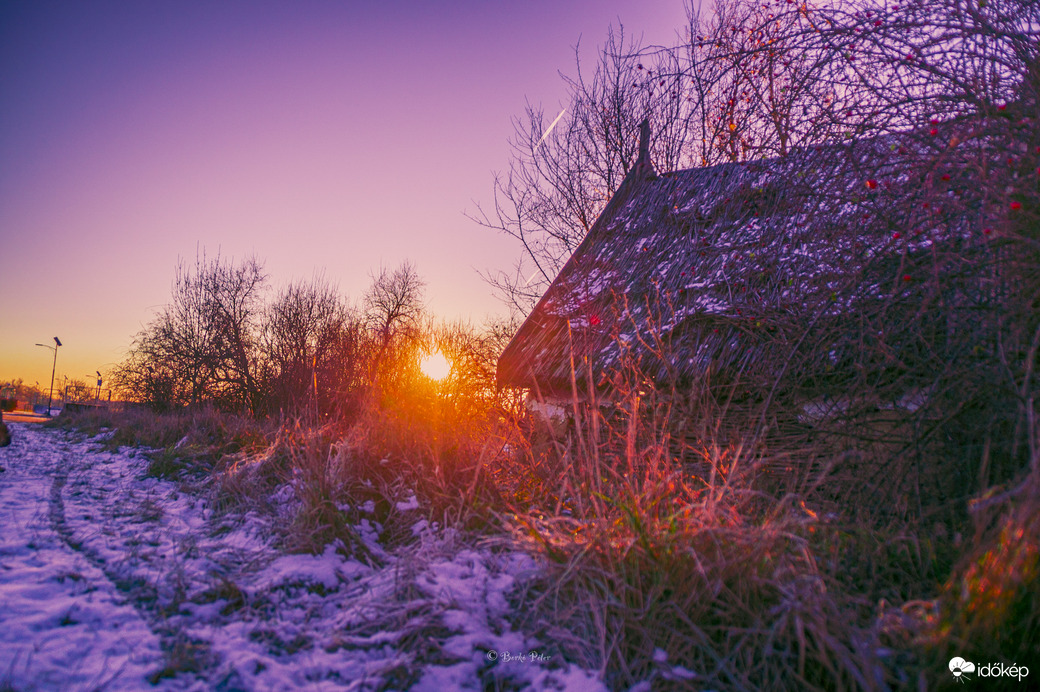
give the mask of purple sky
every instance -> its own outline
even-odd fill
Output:
[[[360,298],[374,269],[411,259],[427,282],[428,303],[438,317],[474,320],[504,311],[474,269],[509,267],[518,247],[462,216],[491,197],[492,171],[506,169],[512,117],[523,113],[525,99],[558,113],[565,93],[557,71],[574,74],[574,46],[581,37],[584,60],[591,64],[610,24],[619,20],[645,43],[670,43],[685,21],[682,0],[647,2],[598,0],[318,2],[34,2],[0,3],[0,381],[18,377],[47,386],[52,353],[33,345],[62,338],[57,375],[83,379],[120,361],[131,338],[168,299],[177,258],[193,261],[197,248],[237,259],[254,253],[265,262],[274,287],[321,272],[351,298]]]

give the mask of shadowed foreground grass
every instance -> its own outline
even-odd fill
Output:
[[[543,564],[543,576],[516,594],[516,625],[545,644],[545,651],[599,672],[612,689],[846,689],[884,689],[952,684],[947,664],[951,657],[1024,665],[1040,659],[1039,589],[1040,509],[1036,471],[973,501],[962,524],[949,525],[864,510],[840,464],[820,462],[809,449],[779,458],[753,439],[688,448],[679,456],[663,428],[586,419],[584,433],[534,443],[502,418],[461,419],[449,408],[418,410],[400,402],[369,409],[349,428],[260,423],[210,412],[159,415],[85,413],[55,422],[90,433],[108,431],[107,445],[139,444],[153,448],[150,471],[156,475],[209,474],[216,506],[274,511],[278,488],[292,483],[297,510],[282,532],[286,550],[319,553],[338,538],[343,550],[374,565],[379,560],[359,537],[360,508],[381,527],[381,545],[403,547],[414,540],[397,504],[415,499],[429,520],[498,541],[519,544]],[[778,481],[776,467],[788,470]]]

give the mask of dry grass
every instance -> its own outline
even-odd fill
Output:
[[[358,526],[365,521],[377,533],[382,548],[392,549],[413,540],[411,526],[422,517],[450,526],[467,527],[488,526],[497,492],[487,470],[491,458],[502,455],[501,420],[488,414],[474,415],[469,400],[464,413],[452,399],[427,388],[415,388],[368,400],[349,427],[334,421],[318,427],[297,421],[285,423],[277,430],[270,445],[260,453],[234,455],[226,464],[227,469],[218,479],[218,497],[224,506],[256,505],[258,498],[268,498],[278,485],[291,483],[297,506],[285,535],[290,550],[320,553],[327,544],[338,541],[344,551],[373,563],[379,559],[358,534]],[[409,506],[414,495],[419,511],[399,509],[398,505]]]
[[[755,430],[755,410],[728,402],[697,402],[697,408],[721,415],[714,423],[702,419],[699,434],[673,438],[675,405],[645,388],[642,399],[619,411],[575,401],[570,404],[580,427],[533,445],[514,468],[529,475],[519,494],[509,495],[507,522],[520,542],[543,559],[547,569],[524,623],[571,658],[600,671],[610,686],[621,690],[649,679],[653,689],[876,689],[948,682],[947,661],[954,654],[1021,663],[1037,654],[1037,542],[1022,538],[1039,534],[1035,499],[1013,510],[991,498],[974,502],[976,525],[988,507],[990,529],[972,532],[967,513],[952,511],[953,500],[891,479],[915,479],[940,470],[935,459],[914,459],[887,443],[857,444],[827,436],[808,445],[804,437],[739,436],[739,428]],[[990,494],[1019,502],[1037,494],[1017,485],[1018,490]],[[868,474],[881,467],[890,480]]]
[[[543,631],[567,656],[602,672],[611,687],[622,688],[650,679],[655,689],[702,687],[721,689],[800,688],[835,689],[872,688],[884,677],[883,667],[867,645],[869,632],[861,618],[848,618],[845,611],[858,607],[852,599],[833,589],[835,581],[816,555],[817,518],[793,497],[778,501],[755,486],[764,466],[753,441],[689,450],[693,462],[681,466],[670,453],[673,446],[660,429],[637,430],[637,416],[616,429],[591,411],[582,435],[562,448],[562,475],[533,511],[514,508],[512,525],[521,541],[547,560],[547,578],[526,626]]]
[[[571,402],[577,424],[531,440],[498,412],[418,389],[371,401],[349,428],[289,423],[266,430],[215,414],[125,417],[122,421],[80,418],[87,428],[116,427],[109,444],[140,442],[164,449],[215,455],[201,466],[215,470],[218,507],[278,511],[272,492],[292,483],[295,504],[284,534],[288,550],[320,553],[330,542],[363,561],[380,562],[382,549],[410,549],[411,526],[420,516],[450,526],[499,535],[502,530],[544,562],[544,578],[517,598],[518,625],[567,659],[599,671],[609,686],[620,690],[648,680],[652,689],[879,689],[947,683],[946,663],[952,655],[1023,664],[1037,657],[1040,506],[1034,472],[982,494],[957,515],[952,499],[887,482],[885,478],[922,479],[920,460],[890,442],[901,434],[889,419],[872,421],[888,435],[880,442],[851,440],[828,432],[808,441],[803,432],[756,428],[760,412],[745,403],[701,397],[683,404],[647,389],[612,409]],[[696,426],[676,433],[676,418],[690,422],[694,409],[703,413]],[[358,529],[364,522],[380,539],[377,551]],[[420,510],[404,512],[396,506],[415,494]]]
[[[942,589],[935,611],[918,641],[934,664],[929,670],[938,670],[955,655],[968,660],[1026,666],[1033,671],[1040,671],[1040,475],[1034,471],[1018,484],[1002,493],[991,493],[973,502],[979,533]]]
[[[465,396],[447,395],[431,387],[399,392],[392,397],[371,404],[364,409],[357,424],[346,433],[344,440],[355,453],[368,458],[371,464],[380,470],[381,482],[386,485],[397,483],[414,490],[435,521],[472,528],[484,524],[494,516],[492,510],[499,504],[500,496],[493,475],[508,459],[507,444],[518,437],[515,429],[490,405],[473,407],[473,401]]]
[[[255,453],[267,447],[270,424],[242,416],[221,412],[211,408],[189,409],[160,415],[140,408],[123,410],[103,409],[64,413],[46,424],[66,429],[76,429],[91,436],[108,432],[103,444],[109,449],[116,450],[123,446],[138,446],[151,448],[149,474],[157,477],[178,478],[184,473],[206,473],[219,469],[226,459],[237,453]]]

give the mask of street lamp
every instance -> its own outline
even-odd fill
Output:
[[[53,396],[53,388],[56,366],[56,360],[57,350],[62,344],[56,335],[53,339],[55,343],[54,347],[44,344],[36,344],[34,345],[50,349],[54,352],[54,357],[52,365],[52,376],[49,395],[47,414],[48,418],[51,413],[51,407]]]

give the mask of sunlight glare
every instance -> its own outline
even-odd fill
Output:
[[[438,381],[444,379],[451,372],[451,364],[438,349],[424,356],[420,364],[420,368],[423,374],[433,380]]]

